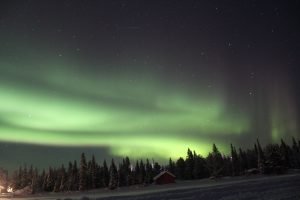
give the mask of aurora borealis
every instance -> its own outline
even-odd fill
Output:
[[[148,1],[120,1],[14,1],[1,2],[0,17],[0,155],[5,162],[4,166],[12,166],[28,163],[44,166],[39,160],[46,152],[55,154],[48,158],[48,163],[56,163],[55,156],[68,161],[79,157],[74,153],[85,149],[91,153],[97,154],[99,159],[129,155],[132,158],[151,158],[164,159],[184,156],[188,147],[204,155],[210,151],[212,143],[216,143],[221,150],[227,153],[230,143],[249,148],[258,137],[263,143],[277,141],[281,138],[289,140],[291,136],[299,137],[299,82],[298,78],[299,56],[299,22],[293,20],[299,7],[299,3],[270,3],[252,1],[231,5],[220,1],[202,3],[195,1],[163,1],[159,3]],[[18,157],[17,161],[10,157]]]

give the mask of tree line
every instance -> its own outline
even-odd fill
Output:
[[[91,160],[87,160],[85,154],[82,152],[79,166],[76,160],[68,163],[67,168],[63,165],[58,168],[49,167],[49,169],[39,172],[37,168],[23,166],[13,173],[11,180],[11,186],[16,190],[29,186],[33,193],[44,192],[82,191],[101,188],[105,188],[114,189],[119,187],[140,184],[146,185],[153,183],[153,177],[162,171],[167,170],[175,175],[178,180],[186,180],[199,179],[211,177],[215,178],[225,176],[237,176],[254,173],[269,174],[276,174],[285,173],[288,168],[300,169],[300,140],[297,142],[293,137],[291,146],[287,144],[282,140],[279,144],[269,144],[262,149],[258,139],[252,149],[243,150],[242,148],[237,149],[231,143],[231,150],[230,155],[223,155],[213,143],[212,150],[206,158],[188,148],[186,158],[179,157],[175,162],[170,158],[168,164],[163,166],[157,162],[146,160],[138,160],[133,164],[127,156],[117,165],[113,158],[108,166],[105,159],[102,164],[97,163],[93,155]]]

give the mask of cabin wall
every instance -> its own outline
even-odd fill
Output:
[[[156,180],[156,184],[162,184],[175,183],[175,178],[172,176],[168,174],[164,174]]]

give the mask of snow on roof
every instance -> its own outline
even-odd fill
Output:
[[[152,179],[155,180],[156,180],[164,174],[166,173],[175,178],[176,176],[170,172],[168,171],[163,171],[161,172]]]

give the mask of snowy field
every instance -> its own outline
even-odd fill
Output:
[[[256,199],[277,200],[281,199],[290,200],[300,200],[300,174],[288,174],[290,175],[274,176],[260,176],[245,178],[238,177],[236,178],[225,178],[218,180],[211,180],[187,181],[179,182],[175,184],[164,185],[162,186],[153,185],[145,187],[130,187],[118,189],[113,191],[105,190],[100,190],[83,193],[59,194],[45,194],[28,197],[16,197],[12,198],[2,197],[1,200],[5,199],[24,200],[103,200],[159,200],[180,200],[178,199],[187,200],[228,200],[235,199],[249,200]]]

